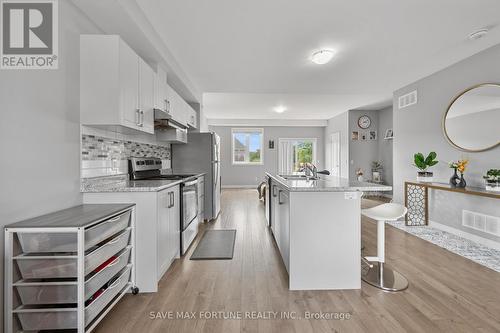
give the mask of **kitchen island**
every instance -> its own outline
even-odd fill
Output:
[[[285,266],[289,274],[289,290],[298,290],[360,289],[361,285],[361,196],[364,191],[392,191],[392,186],[353,181],[333,176],[321,176],[315,180],[295,175],[291,176],[280,176],[267,173],[269,189],[267,200],[267,217]]]

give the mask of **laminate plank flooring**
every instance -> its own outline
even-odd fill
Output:
[[[110,332],[131,333],[142,332],[374,332],[500,332],[500,274],[430,243],[390,226],[386,226],[386,249],[387,263],[406,276],[411,284],[405,292],[388,293],[363,283],[361,290],[335,291],[289,291],[286,271],[271,234],[266,226],[264,206],[257,198],[257,191],[232,189],[222,191],[222,213],[216,221],[206,223],[202,228],[215,229],[237,229],[234,260],[221,260],[193,261],[189,260],[195,244],[183,258],[175,261],[160,282],[158,294],[126,295],[94,331],[99,333]],[[200,313],[221,311],[227,316],[232,312],[271,311],[287,313],[293,312],[302,319],[219,319],[201,318]],[[362,234],[365,254],[376,253],[376,224],[363,217]],[[351,317],[347,320],[303,319],[305,311],[318,313],[349,312]],[[196,319],[151,319],[151,314],[167,314],[171,311],[175,318],[176,312],[194,312]],[[363,207],[368,207],[381,203],[373,200],[363,200]]]

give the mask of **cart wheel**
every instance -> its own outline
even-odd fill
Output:
[[[137,287],[133,287],[132,290],[132,294],[135,295],[139,293],[139,288]]]

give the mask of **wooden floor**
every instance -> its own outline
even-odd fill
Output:
[[[209,223],[205,228],[222,229],[237,229],[237,236],[233,260],[201,261],[189,261],[194,245],[185,257],[175,262],[160,282],[158,293],[152,294],[127,295],[97,328],[96,332],[117,332],[124,333],[149,332],[371,332],[500,332],[500,274],[390,226],[386,230],[386,248],[387,262],[407,277],[410,282],[409,290],[397,293],[387,293],[363,283],[361,290],[343,291],[289,291],[287,287],[287,275],[269,230],[266,226],[263,204],[257,200],[257,192],[253,190],[224,190],[222,197],[222,213],[217,221]],[[200,312],[207,311],[241,312],[250,311],[294,312],[303,318],[305,311],[326,313],[337,312],[350,312],[350,320],[324,320],[312,319],[214,320],[200,319]],[[375,223],[364,221],[362,233],[366,253],[375,253],[376,232]],[[196,319],[150,319],[159,312],[166,316],[170,310],[175,315],[177,311],[195,312]],[[364,206],[378,204],[365,199]]]

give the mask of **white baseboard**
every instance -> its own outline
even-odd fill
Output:
[[[469,233],[465,231],[461,230],[433,221],[429,221],[429,226],[438,229],[448,232],[455,235],[483,245],[500,251],[500,243],[474,234]]]
[[[237,188],[246,189],[257,189],[258,185],[224,185],[223,184],[222,189],[239,189]]]

